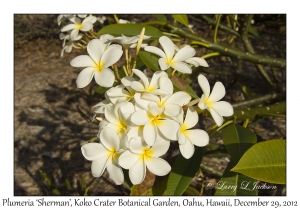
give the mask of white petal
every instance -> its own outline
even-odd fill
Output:
[[[159,86],[161,90],[163,90],[167,91],[170,95],[173,94],[173,84],[171,80],[166,76],[161,76],[159,79]]]
[[[207,108],[207,104],[204,104],[205,99],[206,101],[205,94],[202,94],[202,95],[198,104],[198,107],[202,110],[206,109]]]
[[[188,132],[186,134],[187,138],[195,145],[201,147],[202,147],[206,146],[209,142],[209,136],[206,131],[199,129],[194,129],[192,130],[188,130]]]
[[[149,81],[145,74],[141,71],[137,69],[132,69],[132,70],[142,81],[144,87],[147,88],[149,85]],[[133,86],[132,88],[134,89]]]
[[[150,113],[154,116],[157,116],[163,113],[164,109],[164,107],[159,107],[157,103],[155,102],[150,102],[148,106],[148,109]]]
[[[209,67],[208,63],[207,62],[207,61],[202,58],[198,57],[192,57],[194,58],[189,58],[194,61],[195,61],[201,66],[205,67]]]
[[[192,71],[191,67],[187,64],[183,62],[175,62],[175,63],[171,65],[174,69],[178,71],[183,73],[190,74],[192,73]]]
[[[99,64],[101,57],[104,51],[104,46],[102,42],[98,39],[95,39],[91,40],[87,46],[87,51],[90,56],[96,64]]]
[[[120,155],[118,163],[119,163],[119,164],[122,168],[127,169],[131,168],[136,161],[140,158],[140,155],[135,154],[131,152],[128,150],[126,151]]]
[[[180,133],[180,129],[177,133],[177,137],[179,145],[180,144],[186,144],[186,141],[188,141],[185,135],[181,132]]]
[[[131,84],[132,89],[134,89],[136,91],[140,92],[144,92],[145,91],[145,87],[141,83],[137,81],[133,81]]]
[[[223,117],[216,112],[213,108],[208,107],[207,110],[211,113],[212,117],[217,125],[217,126],[221,126],[223,122]]]
[[[83,24],[87,22],[94,23],[98,20],[97,19],[95,16],[89,16],[85,18],[82,23]]]
[[[100,158],[104,156],[107,156],[106,148],[101,144],[99,143],[86,143],[88,144],[84,144],[81,148],[82,153],[84,157],[88,160],[92,161]]]
[[[149,123],[147,123],[144,127],[143,132],[143,136],[147,144],[151,146],[155,143],[157,136],[157,130],[156,125],[151,122]]]
[[[85,87],[90,83],[94,76],[95,72],[95,68],[93,67],[88,67],[84,69],[79,73],[79,74],[77,78],[76,83],[78,88],[83,88]]]
[[[187,45],[186,45],[177,52],[173,59],[173,61],[177,62],[179,61],[183,61],[194,56],[196,52],[195,49]]]
[[[231,116],[235,113],[234,112],[232,105],[229,103],[224,101],[220,101],[215,103],[214,103],[212,108],[218,113],[222,116]]]
[[[188,140],[187,139],[185,144],[179,144],[179,148],[181,153],[184,158],[188,159],[193,156],[194,152],[195,149],[193,144]]]
[[[70,34],[70,40],[76,40],[77,37],[79,33],[79,30],[76,28],[72,30]]]
[[[65,26],[61,29],[61,32],[63,32],[75,29],[76,28],[76,24],[69,24]]]
[[[113,180],[117,185],[121,185],[124,181],[124,177],[122,169],[114,162],[116,161],[109,161],[107,164],[107,170],[109,174],[109,178]]]
[[[112,87],[113,84],[115,79],[115,76],[112,70],[108,68],[103,68],[101,72],[96,71],[95,76],[95,80],[97,84],[103,87]]]
[[[100,139],[102,144],[110,151],[118,151],[119,149],[120,144],[120,140],[116,132],[112,128],[106,127],[100,132]]]
[[[144,110],[140,110],[136,112],[131,115],[131,122],[132,122],[137,125],[143,125],[147,124],[150,120],[150,119],[148,115],[148,111]]]
[[[158,81],[160,77],[165,76],[167,77],[167,73],[162,71],[156,71],[153,75],[151,81],[149,85],[149,88],[156,89],[158,88]]]
[[[151,53],[153,53],[159,56],[165,60],[166,59],[166,55],[165,54],[162,50],[157,47],[152,46],[148,46],[143,49],[146,51],[147,51]]]
[[[225,95],[225,89],[224,85],[220,82],[216,82],[211,93],[209,97],[209,100],[212,102],[216,102],[222,99]]]
[[[181,110],[181,106],[180,106],[176,104],[163,104],[165,105],[164,108],[165,106],[164,114],[171,117],[175,117],[180,114]]]
[[[119,118],[118,113],[115,109],[115,106],[110,106],[106,108],[105,111],[105,117],[108,122],[109,120],[109,122],[114,124],[117,125],[119,124]]]
[[[113,38],[113,36],[109,34],[104,34],[98,39],[104,44],[108,44]]]
[[[159,41],[166,55],[167,59],[172,58],[173,58],[175,50],[174,48],[174,44],[171,40],[171,39],[165,36],[163,36],[159,38]]]
[[[164,136],[170,140],[177,140],[177,135],[176,135],[179,128],[179,123],[173,120],[159,120],[160,122],[157,126],[158,128]]]
[[[193,107],[191,106],[190,106],[187,111],[186,116],[184,123],[186,126],[187,124],[187,128],[185,129],[188,129],[194,127],[198,122],[199,118],[197,113]]]
[[[94,66],[94,63],[91,57],[87,55],[80,55],[71,60],[70,65],[74,67],[90,67]]]
[[[166,91],[161,89],[156,89],[152,91],[149,93],[156,95],[166,96],[169,95],[169,92]]]
[[[134,96],[135,103],[135,107],[140,107],[138,108],[147,110],[148,109],[148,105],[151,101],[143,99],[144,98],[140,98],[145,94],[141,95],[140,93],[136,93]]]
[[[94,177],[100,177],[103,173],[106,167],[108,159],[110,159],[106,156],[102,157],[102,158],[92,161],[91,168],[91,172]]]
[[[165,103],[168,104],[176,104],[180,106],[182,106],[188,104],[191,99],[191,96],[187,93],[182,91],[178,91],[180,92],[177,92],[172,95],[167,99]]]
[[[167,70],[170,66],[171,65],[167,64],[165,59],[163,58],[161,58],[158,60],[161,70]]]
[[[82,29],[81,27],[80,31],[85,31],[83,32],[91,30],[93,28],[93,24],[90,22],[84,22],[86,23],[82,23]]]
[[[137,160],[129,170],[129,176],[132,183],[132,184],[136,185],[142,183],[145,177],[146,173],[146,166],[143,160],[143,157],[140,157],[138,161]]]
[[[108,48],[103,54],[101,58],[101,62],[105,63],[104,64],[104,67],[108,67],[112,65],[118,61],[122,55],[123,51],[121,49],[115,48]]]
[[[146,165],[150,172],[151,172],[156,175],[161,176],[163,176],[167,174],[171,171],[171,167],[168,162],[160,158],[157,158],[153,157],[151,158],[145,158],[145,161]]]
[[[206,77],[205,76],[200,74],[198,77],[198,82],[205,96],[205,99],[204,100],[209,97],[210,93],[210,86],[208,81]]]
[[[159,157],[165,154],[168,150],[170,145],[170,141],[165,141],[167,140],[158,139],[160,140],[157,140],[151,148],[150,151],[152,151],[152,152],[151,156],[154,157]]]
[[[140,137],[134,137],[130,139],[129,145],[130,151],[136,154],[142,154],[144,153],[144,149],[145,147],[147,148],[150,146],[147,146],[146,142]]]
[[[187,59],[184,61],[189,64],[191,64],[196,67],[197,67],[199,66],[198,62],[194,60],[191,58]]]
[[[150,93],[145,92],[147,93],[143,93],[141,96],[141,99],[144,100],[152,101],[153,102],[160,103],[160,100],[158,96],[156,95],[154,95]]]

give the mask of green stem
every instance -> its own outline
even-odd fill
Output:
[[[264,56],[262,55],[245,52],[241,50],[234,48],[232,48],[226,45],[215,43],[207,39],[203,38],[196,34],[191,33],[175,26],[170,24],[166,24],[166,27],[173,33],[192,40],[192,41],[196,41],[202,43],[203,43],[207,46],[202,45],[205,47],[212,50],[220,53],[223,55],[231,56],[243,60],[261,64],[280,68],[284,68],[286,65],[286,61],[285,59],[275,58]]]
[[[216,26],[215,24],[214,38],[214,43],[217,43],[217,35],[219,24],[221,18],[221,14],[219,15],[217,15]]]
[[[205,59],[216,56],[219,56],[221,54],[218,52],[212,52],[214,53],[210,53],[203,56],[201,58]]]

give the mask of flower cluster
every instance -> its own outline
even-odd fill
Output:
[[[209,143],[209,137],[206,131],[196,128],[199,118],[196,108],[209,110],[218,127],[223,124],[223,116],[229,116],[233,114],[232,106],[228,102],[218,101],[225,96],[225,89],[221,82],[216,83],[211,93],[209,83],[203,75],[198,75],[198,81],[203,93],[197,107],[190,106],[192,97],[185,91],[174,91],[172,80],[165,70],[173,68],[173,75],[175,71],[191,74],[192,70],[191,66],[208,66],[205,60],[194,56],[196,52],[192,47],[187,45],[180,49],[166,36],[160,37],[159,41],[163,50],[157,47],[148,46],[143,49],[159,56],[158,62],[161,70],[154,72],[150,79],[142,70],[131,68],[127,61],[128,70],[124,78],[117,78],[117,63],[124,53],[128,60],[128,49],[133,46],[137,46],[137,53],[141,47],[143,40],[151,37],[144,36],[143,31],[140,35],[129,37],[124,36],[116,37],[106,34],[97,39],[92,39],[87,45],[87,55],[81,55],[74,58],[70,63],[73,67],[85,67],[78,75],[76,82],[78,88],[84,88],[94,79],[99,86],[109,88],[105,94],[105,99],[93,107],[96,114],[105,116],[100,120],[98,136],[100,143],[87,143],[82,146],[82,154],[88,160],[92,161],[91,170],[93,176],[100,177],[106,169],[111,179],[118,185],[124,182],[123,168],[129,170],[129,178],[133,184],[141,184],[146,176],[146,168],[155,175],[164,176],[172,170],[168,162],[161,158],[167,153],[171,141],[178,142],[180,152],[184,158],[188,159],[192,157],[196,146],[203,147]],[[92,16],[87,17],[81,24],[76,16],[64,16],[59,19],[67,18],[74,23],[64,27],[61,31],[70,31],[69,39],[74,40],[78,39],[80,30],[89,30],[92,23]]]

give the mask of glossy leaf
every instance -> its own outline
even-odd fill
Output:
[[[159,70],[158,63],[158,57],[148,52],[144,51],[140,51],[139,54],[139,55],[141,59],[144,63],[150,70],[157,71]]]
[[[270,140],[263,142],[258,143],[253,146],[248,150],[247,150],[238,163],[231,171],[237,172],[253,178],[259,180],[271,183],[280,184],[286,184],[286,140],[273,139],[275,140]]]
[[[256,180],[246,176],[245,175],[230,171],[237,163],[246,151],[257,142],[257,138],[255,134],[250,130],[239,125],[235,124],[231,124],[223,129],[222,136],[226,149],[231,157],[231,160],[223,174],[221,179],[215,187],[216,189],[215,195],[230,196],[240,196],[244,195],[251,196],[257,196],[257,189],[252,187],[256,182]],[[251,188],[250,190],[247,188]]]
[[[100,35],[105,34],[110,34],[115,36],[119,36],[122,34],[126,36],[135,36],[140,34],[143,28],[144,26],[145,28],[145,35],[150,36],[152,37],[150,38],[158,38],[164,35],[163,34],[159,29],[151,26],[146,26],[139,24],[113,24],[104,27],[98,31],[99,36]]]
[[[161,14],[153,14],[154,17],[159,20],[165,22],[167,22],[167,19],[165,15]]]
[[[201,147],[195,147],[195,152],[193,156],[189,159],[185,159],[181,154],[179,154],[172,167],[172,169],[168,178],[166,193],[167,196],[178,195],[182,195],[186,190],[190,184],[195,175],[199,168],[203,155],[203,148]]]
[[[250,130],[239,125],[235,124],[231,124],[223,129],[222,134],[222,136],[226,149],[231,157],[235,163],[237,163],[246,151],[257,142],[257,138],[255,134]]]
[[[188,27],[188,23],[189,25],[188,20],[188,19],[187,15],[183,14],[176,14],[172,15],[172,16],[175,20]]]

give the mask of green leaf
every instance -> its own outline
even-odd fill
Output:
[[[167,22],[167,19],[165,15],[161,14],[153,14],[154,17],[159,20],[163,22]]]
[[[246,151],[257,142],[257,138],[255,134],[250,130],[239,125],[235,124],[231,124],[223,129],[222,133],[222,137],[226,148],[229,154],[232,158],[235,163],[237,163]]]
[[[257,189],[255,188],[250,190],[245,187],[252,186],[256,183],[256,180],[241,174],[234,172],[230,171],[236,164],[247,150],[257,142],[257,138],[255,134],[250,130],[239,125],[235,124],[231,124],[222,130],[222,137],[226,148],[228,152],[231,157],[231,160],[223,174],[221,180],[217,183],[215,195],[228,196],[240,196],[244,195],[251,196],[257,196]]]
[[[203,152],[203,148],[201,147],[196,147],[195,145],[195,152],[193,156],[189,159],[185,159],[181,154],[179,154],[172,167],[172,169],[169,175],[167,185],[166,194],[167,196],[176,195],[182,195],[186,190],[190,184],[195,175],[199,168],[202,160]]]
[[[199,98],[192,88],[188,85],[186,81],[179,77],[175,74],[174,75],[171,79],[173,83],[175,90],[178,90],[187,92],[191,97],[195,99],[198,98]]]
[[[189,27],[188,24],[188,19],[187,15],[183,14],[179,15],[181,14],[175,14],[177,15],[172,15],[172,16],[174,19],[187,27]]]
[[[235,163],[234,162],[230,162],[224,172],[220,181],[214,186],[216,190],[215,195],[216,196],[257,196],[257,188],[252,188],[256,185],[256,180],[242,174],[237,173],[235,172],[231,172],[230,169],[234,167]],[[206,188],[210,188],[209,183],[207,183]]]
[[[113,24],[106,26],[99,30],[98,33],[99,35],[106,34],[110,34],[116,36],[118,36],[122,34],[126,36],[135,36],[140,34],[144,26],[145,28],[145,35],[150,36],[153,38],[158,38],[162,36],[163,36],[163,34],[160,30],[156,28],[151,26],[147,26],[140,24]]]
[[[158,57],[154,55],[151,53],[144,51],[140,51],[139,54],[139,56],[143,62],[150,70],[157,71],[159,70],[158,63]]]
[[[248,32],[255,36],[260,38],[260,34],[259,33],[256,29],[257,28],[255,28],[250,25],[249,24],[248,31]]]
[[[263,142],[258,143],[253,146],[248,150],[247,150],[238,163],[231,171],[237,172],[253,178],[259,180],[271,183],[280,184],[286,184],[286,140],[273,139],[275,140],[270,140]]]

